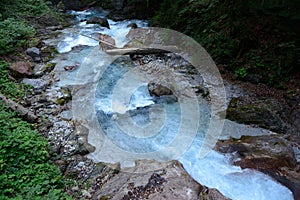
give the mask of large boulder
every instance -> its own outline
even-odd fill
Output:
[[[209,189],[199,184],[188,175],[179,162],[175,161],[165,163],[161,163],[154,161],[147,160],[137,161],[135,167],[122,171],[103,184],[100,190],[96,191],[92,199],[111,199],[115,200],[124,199],[166,199],[179,200],[183,199],[200,200],[208,199],[229,200],[214,189]],[[212,198],[217,197],[219,198]]]
[[[275,91],[278,97],[270,96],[265,96],[269,94],[260,95],[252,94],[246,95],[236,98],[232,98],[230,102],[229,106],[226,112],[228,119],[239,122],[239,123],[255,125],[276,132],[281,133],[296,134],[300,135],[300,120],[299,116],[300,112],[299,101],[299,96],[295,95],[289,95],[287,94],[283,95],[281,91]]]
[[[99,33],[99,39],[100,41],[104,41],[106,43],[100,42],[100,45],[104,51],[110,49],[115,48],[112,46],[115,46],[115,40],[110,36],[106,34]],[[112,45],[107,45],[110,44]]]
[[[173,95],[173,94],[172,90],[165,86],[161,84],[153,82],[149,82],[148,85],[149,94],[152,96],[159,97],[169,95]]]
[[[282,120],[281,113],[283,109],[282,105],[277,100],[273,99],[251,99],[251,101],[244,97],[240,97],[231,99],[229,106],[226,112],[228,119],[242,123],[247,124],[251,124],[260,126],[260,127],[268,129],[276,132],[283,133],[286,131],[287,127],[286,123]]]
[[[10,75],[11,75],[16,78],[20,78],[31,77],[33,76],[33,64],[29,62],[20,61],[15,63],[14,63],[10,65],[9,69]]]
[[[88,21],[87,19],[87,24],[98,24],[109,29],[110,27],[107,19],[105,18],[97,17],[94,17],[90,18]]]
[[[128,25],[126,26],[129,27],[133,29],[138,28],[138,27],[136,23],[131,23]]]
[[[295,154],[295,150],[300,150],[300,137],[294,136],[290,136],[291,138],[284,137],[279,135],[271,135],[267,136],[258,136],[254,137],[246,136],[241,137],[239,140],[233,139],[218,142],[215,148],[219,151],[223,153],[233,153],[235,152],[239,159],[235,159],[234,164],[239,166],[244,169],[245,168],[250,168],[258,170],[271,176],[279,182],[289,188],[293,193],[295,199],[299,199],[300,195],[300,185],[299,160],[298,163]]]

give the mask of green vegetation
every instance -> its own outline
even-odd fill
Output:
[[[247,70],[244,68],[236,68],[234,72],[234,75],[238,78],[242,79],[246,77],[247,75]]]
[[[20,47],[24,45],[28,39],[34,35],[35,34],[35,30],[31,27],[26,24],[23,20],[17,20],[13,18],[9,18],[2,21],[0,23],[0,54],[6,54],[13,51],[16,47]]]
[[[31,125],[23,121],[18,117],[17,113],[13,112],[4,106],[4,102],[0,101],[0,195],[0,199],[29,199],[27,200],[46,199],[52,200],[61,199],[71,199],[64,192],[65,184],[63,176],[57,167],[49,162],[50,157],[48,152],[49,148],[47,140],[36,132]],[[24,48],[37,42],[33,41],[29,42],[30,38],[37,34],[38,29],[50,24],[50,26],[52,22],[57,23],[59,16],[49,6],[46,0],[1,0],[0,5],[0,54],[2,58],[9,54],[13,54],[22,57],[22,53],[17,53]],[[17,102],[23,98],[28,90],[28,86],[15,82],[9,78],[9,63],[0,59],[0,94],[1,94]]]
[[[32,200],[39,199],[47,199],[51,200],[60,199],[70,199],[64,192],[64,180],[60,172],[56,166],[49,163],[48,142],[34,130],[31,125],[21,120],[16,113],[10,111],[4,106],[2,101],[0,101],[0,185],[0,199],[28,199]],[[14,82],[8,78],[8,63],[0,60],[0,85],[1,83],[0,93],[14,100],[18,100],[24,96],[27,87]]]
[[[300,72],[299,68],[300,18],[299,10],[300,4],[298,0],[289,0],[285,1],[269,0],[264,1],[258,0],[249,1],[239,0],[164,0],[161,5],[160,9],[152,20],[153,25],[175,29],[192,37],[207,49],[217,63],[225,65],[240,78],[244,78],[249,74],[258,74],[262,77],[261,81],[276,85],[281,82],[286,80],[286,77],[296,72]]]
[[[9,78],[9,72],[8,70],[9,64],[5,62],[0,60],[0,86],[1,84],[0,93],[2,94],[9,98],[14,99],[12,100],[17,100],[23,97],[25,93],[26,89],[26,86],[21,84],[19,84],[13,81]]]
[[[1,0],[0,4],[0,8],[1,18],[3,20],[8,18],[23,19],[27,19],[35,17],[38,17],[46,13],[51,12],[52,12],[49,6],[50,5],[47,1],[43,0]]]
[[[59,14],[58,14],[50,8],[49,3],[45,0],[1,0],[0,3],[0,55],[5,55],[15,51],[17,47],[25,46],[28,42],[28,39],[36,34],[35,28],[39,26],[39,23],[48,23],[61,21]]]
[[[63,192],[64,186],[64,182],[61,174],[57,167],[49,163],[48,144],[46,140],[31,128],[30,124],[23,121],[17,117],[16,113],[13,113],[6,109],[0,101],[0,128],[1,126],[0,136],[0,199],[47,199],[55,200],[56,199],[69,199]]]

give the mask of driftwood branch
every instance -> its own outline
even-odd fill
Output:
[[[129,48],[119,48],[117,47],[113,44],[109,42],[99,39],[97,39],[88,35],[77,32],[78,34],[83,36],[97,41],[101,43],[109,46],[113,48],[114,49],[104,49],[105,52],[110,55],[131,55],[135,54],[144,55],[150,54],[165,53],[175,53],[179,51],[177,47],[175,46],[162,46],[161,48],[157,47],[153,48],[155,47],[135,48],[137,47]]]
[[[149,54],[166,53],[177,52],[178,50],[178,48],[174,46],[170,46],[168,47],[164,47],[164,49],[152,48],[123,48],[109,49],[105,51],[107,54],[112,55],[130,55],[134,54],[145,55]]]
[[[18,112],[24,120],[25,120],[32,123],[32,122],[36,122],[38,118],[37,117],[35,114],[28,109],[21,105],[8,98],[1,94],[0,95],[0,99],[10,108],[14,111]]]
[[[119,48],[114,45],[108,42],[95,38],[85,34],[79,33],[78,34],[83,36],[94,40],[99,42],[110,46],[115,48]]]

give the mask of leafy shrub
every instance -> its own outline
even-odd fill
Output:
[[[234,75],[238,78],[242,79],[246,77],[247,75],[247,70],[244,68],[236,68],[234,72]]]
[[[0,135],[0,199],[52,199],[68,199],[68,197],[63,193],[64,183],[61,173],[56,166],[52,165],[48,162],[49,156],[47,151],[48,149],[48,144],[46,140],[32,129],[31,125],[18,118],[15,113],[8,111],[0,101],[0,128],[1,126]]]
[[[35,30],[31,27],[27,25],[24,21],[18,20],[12,18],[8,18],[0,23],[0,54],[6,54],[13,51],[15,47],[19,47],[25,44],[27,39],[31,37],[35,34]]]
[[[16,18],[16,19],[20,18],[37,17],[45,13],[51,12],[50,11],[49,4],[47,1],[43,0],[13,0],[15,1],[7,0],[1,0],[0,5],[0,13],[2,14],[2,18],[3,20],[9,18]]]
[[[52,10],[50,6],[50,2],[43,0],[1,0],[0,3],[0,54],[6,54],[10,53],[14,51],[16,47],[24,46],[27,40],[35,34],[35,28],[43,27],[43,26],[55,23],[63,22],[62,16],[53,10]]]
[[[300,73],[299,67],[300,61],[299,57],[300,51],[299,44],[300,24],[300,13],[299,15],[300,4],[298,0],[291,0],[283,1],[269,0],[265,1],[255,0],[251,1],[237,0],[220,1],[216,0],[180,0],[176,1],[168,0],[163,0],[161,7],[152,20],[152,25],[165,27],[174,29],[184,33],[192,37],[205,47],[217,63],[222,63],[229,67],[233,72],[237,71],[241,68],[247,68],[252,73],[261,75],[269,83],[274,85],[281,81],[285,81],[287,76],[296,72]]]
[[[25,93],[26,89],[26,86],[15,82],[9,78],[9,74],[8,70],[9,64],[5,62],[0,60],[0,85],[1,85],[0,89],[0,93],[12,99],[18,99],[23,97]]]

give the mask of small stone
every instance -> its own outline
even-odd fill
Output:
[[[69,111],[64,111],[60,113],[60,118],[66,121],[70,121],[72,118],[73,117],[71,112]]]
[[[78,186],[74,186],[74,188],[73,186],[71,190],[75,192],[79,190],[79,187]]]
[[[91,198],[92,196],[88,191],[84,190],[82,190],[82,196],[86,198]]]
[[[23,83],[29,85],[31,85],[33,88],[38,89],[44,89],[49,83],[49,81],[47,81],[40,79],[30,79],[26,78],[22,80]]]
[[[79,162],[77,166],[79,167],[83,167],[85,163],[83,162]]]
[[[30,48],[29,47],[26,51],[26,54],[30,56],[35,62],[40,62],[41,60],[40,54],[40,50],[38,48],[34,47]]]

